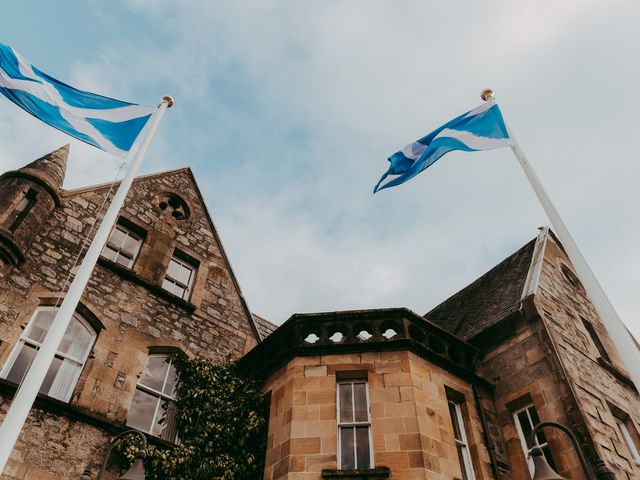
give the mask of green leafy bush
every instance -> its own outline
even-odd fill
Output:
[[[266,445],[267,409],[265,396],[261,394],[258,383],[241,375],[234,364],[218,365],[204,358],[191,359],[176,356],[175,362],[179,377],[176,405],[176,423],[181,443],[172,448],[150,445],[146,452],[145,471],[147,480],[252,480],[261,478]],[[133,436],[124,439],[117,447],[119,463],[125,468],[134,461],[139,440]]]

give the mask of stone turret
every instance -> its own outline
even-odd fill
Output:
[[[7,172],[0,176],[0,269],[3,264],[18,265],[24,261],[24,253],[31,243],[36,234],[44,225],[55,208],[61,206],[61,194],[69,151],[68,144],[46,155],[17,170]]]

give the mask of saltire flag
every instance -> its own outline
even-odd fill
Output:
[[[157,107],[139,105],[117,100],[74,88],[53,78],[32,65],[9,46],[0,43],[0,93],[32,115],[51,126],[80,140],[103,150],[122,157],[126,156],[140,133]]]
[[[455,118],[417,141],[408,145],[388,158],[390,165],[388,170],[374,187],[373,193],[383,189],[399,185],[409,180],[433,164],[440,158],[447,153],[454,150],[471,151],[478,151],[495,149],[510,146],[509,134],[498,106],[493,100],[489,100],[480,106]]]

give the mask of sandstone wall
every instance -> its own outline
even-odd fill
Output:
[[[132,273],[103,260],[97,265],[82,299],[82,304],[103,328],[99,332],[91,354],[73,393],[71,404],[79,409],[119,425],[124,424],[137,381],[151,349],[155,347],[173,347],[192,355],[202,355],[221,362],[239,357],[257,342],[240,295],[215,232],[208,218],[190,171],[184,169],[165,174],[153,175],[136,180],[121,212],[122,216],[148,232]],[[92,233],[92,225],[102,214],[99,210],[109,187],[100,187],[63,193],[63,206],[55,211],[41,228],[26,255],[26,262],[18,268],[0,268],[0,368],[5,362],[37,306],[53,304],[63,286],[84,238]],[[66,474],[53,464],[61,459],[47,446],[48,455],[35,456],[25,438],[49,438],[51,434],[50,422],[39,423],[34,418],[13,455],[15,478],[23,478],[19,473],[29,469],[56,470],[56,479],[78,478],[77,471]],[[164,292],[160,286],[175,246],[201,262],[190,299],[183,301]],[[105,436],[76,423],[73,429],[82,435],[57,436],[69,447],[64,453],[74,465],[74,448],[83,462],[104,446]],[[161,196],[167,192],[176,193],[186,200],[191,212],[187,220],[176,220],[158,207]],[[59,415],[54,422],[65,424],[66,420]]]
[[[388,466],[392,472],[391,478],[401,480],[412,479],[450,480],[461,476],[448,408],[445,385],[465,396],[464,413],[467,433],[477,480],[492,478],[480,420],[475,406],[471,385],[467,382],[407,351],[389,351],[302,357],[295,358],[268,379],[263,389],[272,392],[265,480],[289,479],[302,480],[320,480],[322,469],[335,469],[337,465],[336,372],[367,370],[370,398],[375,466]]]
[[[534,404],[541,421],[554,421],[569,425],[575,428],[580,426],[578,413],[573,402],[571,392],[563,377],[543,324],[536,318],[528,320],[519,314],[508,323],[499,326],[501,332],[496,336],[494,345],[487,348],[481,369],[482,375],[496,385],[493,397],[495,407],[495,411],[491,413],[492,419],[500,429],[506,445],[506,451],[498,451],[498,455],[510,464],[510,470],[503,473],[503,478],[526,479],[530,478],[528,466],[513,416],[514,412],[530,403]],[[560,434],[552,430],[545,431],[559,473],[567,478],[578,480],[584,477],[577,457],[573,452],[571,444]]]
[[[536,301],[536,306],[547,327],[570,382],[591,436],[601,455],[615,471],[618,479],[640,479],[640,470],[631,457],[628,449],[620,435],[614,420],[612,409],[618,408],[628,414],[637,431],[640,419],[640,395],[623,379],[627,374],[613,344],[579,281],[570,274],[562,273],[563,266],[570,269],[570,264],[566,255],[553,237],[549,236],[546,247],[543,266]],[[599,353],[580,316],[592,323],[611,361],[606,363]]]

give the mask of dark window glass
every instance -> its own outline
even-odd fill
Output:
[[[363,426],[359,427],[355,427],[356,439],[356,448],[357,464],[357,468],[362,469],[367,469],[371,467],[370,462],[369,428],[368,426]]]
[[[151,355],[147,359],[128,412],[127,419],[127,425],[169,441],[175,441],[177,434],[175,426],[175,408],[174,399],[177,374],[171,357],[167,355]]]
[[[354,469],[355,467],[354,435],[354,427],[346,427],[340,429],[341,451],[341,469],[346,470]]]

